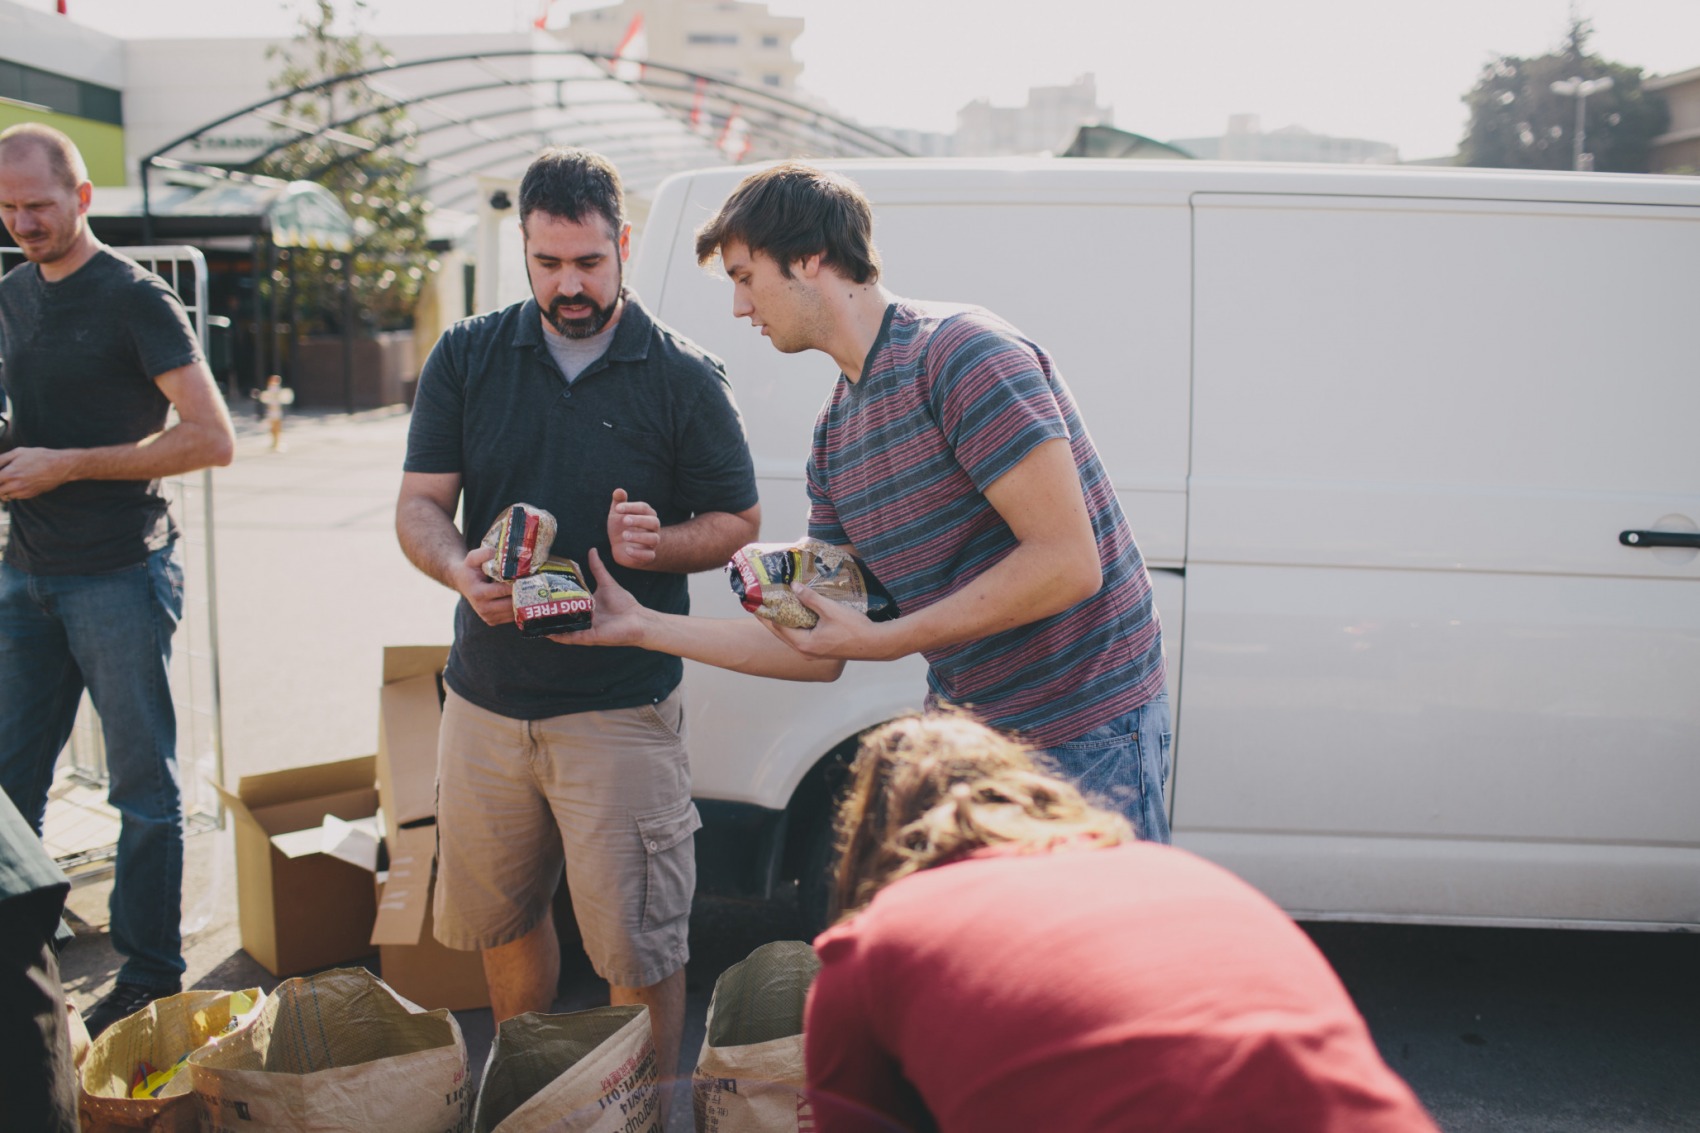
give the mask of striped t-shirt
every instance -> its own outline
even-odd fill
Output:
[[[985,309],[900,300],[891,305],[858,383],[841,377],[817,419],[808,476],[811,537],[838,544],[852,544],[905,613],[916,613],[966,586],[1014,550],[1017,540],[982,492],[1043,442],[1069,439],[1096,534],[1103,580],[1099,593],[1060,614],[973,641],[926,652],[931,692],[940,700],[969,707],[984,721],[1042,747],[1068,742],[1152,699],[1165,686],[1161,638],[1148,575],[1104,469],[1066,385],[1044,350]]]

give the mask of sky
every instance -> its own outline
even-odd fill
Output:
[[[1117,126],[1160,139],[1220,135],[1231,113],[1259,114],[1264,130],[1297,124],[1313,132],[1391,142],[1407,160],[1453,153],[1467,121],[1462,99],[1485,62],[1498,55],[1539,55],[1561,43],[1572,7],[1594,23],[1594,52],[1658,75],[1700,67],[1700,0],[1051,0],[1039,4],[1000,0],[769,0],[770,11],[807,20],[794,51],[805,66],[800,84],[860,123],[950,132],[960,107],[980,97],[999,105],[1020,105],[1031,86],[1062,85],[1091,72]],[[67,0],[73,20],[120,36],[287,35],[293,30],[296,4],[282,0]],[[510,31],[530,24],[540,0],[369,0],[368,30],[375,35]],[[556,0],[556,14],[599,5],[598,0]],[[56,0],[14,0],[24,6],[52,12]]]

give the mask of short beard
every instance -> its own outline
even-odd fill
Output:
[[[563,337],[574,339],[588,339],[602,332],[613,318],[623,295],[623,266],[617,277],[616,294],[611,303],[605,307],[599,305],[585,293],[581,292],[573,296],[555,298],[545,314],[550,324]],[[561,314],[561,307],[584,304],[591,308],[592,314],[581,318],[570,319]]]

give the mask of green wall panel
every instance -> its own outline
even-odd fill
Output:
[[[89,169],[91,183],[97,186],[121,186],[127,183],[123,129],[117,126],[50,111],[43,111],[6,99],[0,99],[0,130],[22,122],[40,122],[62,131],[76,143]]]

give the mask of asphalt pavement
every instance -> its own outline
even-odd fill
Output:
[[[1325,924],[1306,926],[1351,992],[1389,1064],[1409,1081],[1448,1133],[1656,1133],[1700,1130],[1700,935]],[[237,460],[214,475],[226,783],[247,775],[375,752],[381,655],[385,645],[442,643],[450,638],[453,595],[413,570],[397,548],[391,523],[408,419],[399,408],[354,415],[296,414],[288,419],[285,452],[272,453],[261,425],[246,415],[240,420]],[[240,949],[230,832],[192,836],[186,861],[187,986],[235,988],[277,983]],[[798,936],[794,899],[765,906],[701,899],[692,919],[684,1072],[695,1059],[714,977],[762,942]],[[62,960],[69,997],[86,1009],[110,988],[118,962],[103,931],[109,881],[74,890],[70,904],[83,926]],[[557,1011],[597,1005],[606,994],[580,953],[568,948]],[[492,1038],[488,1011],[458,1012],[475,1075]],[[1137,941],[1105,942],[1135,955]]]

